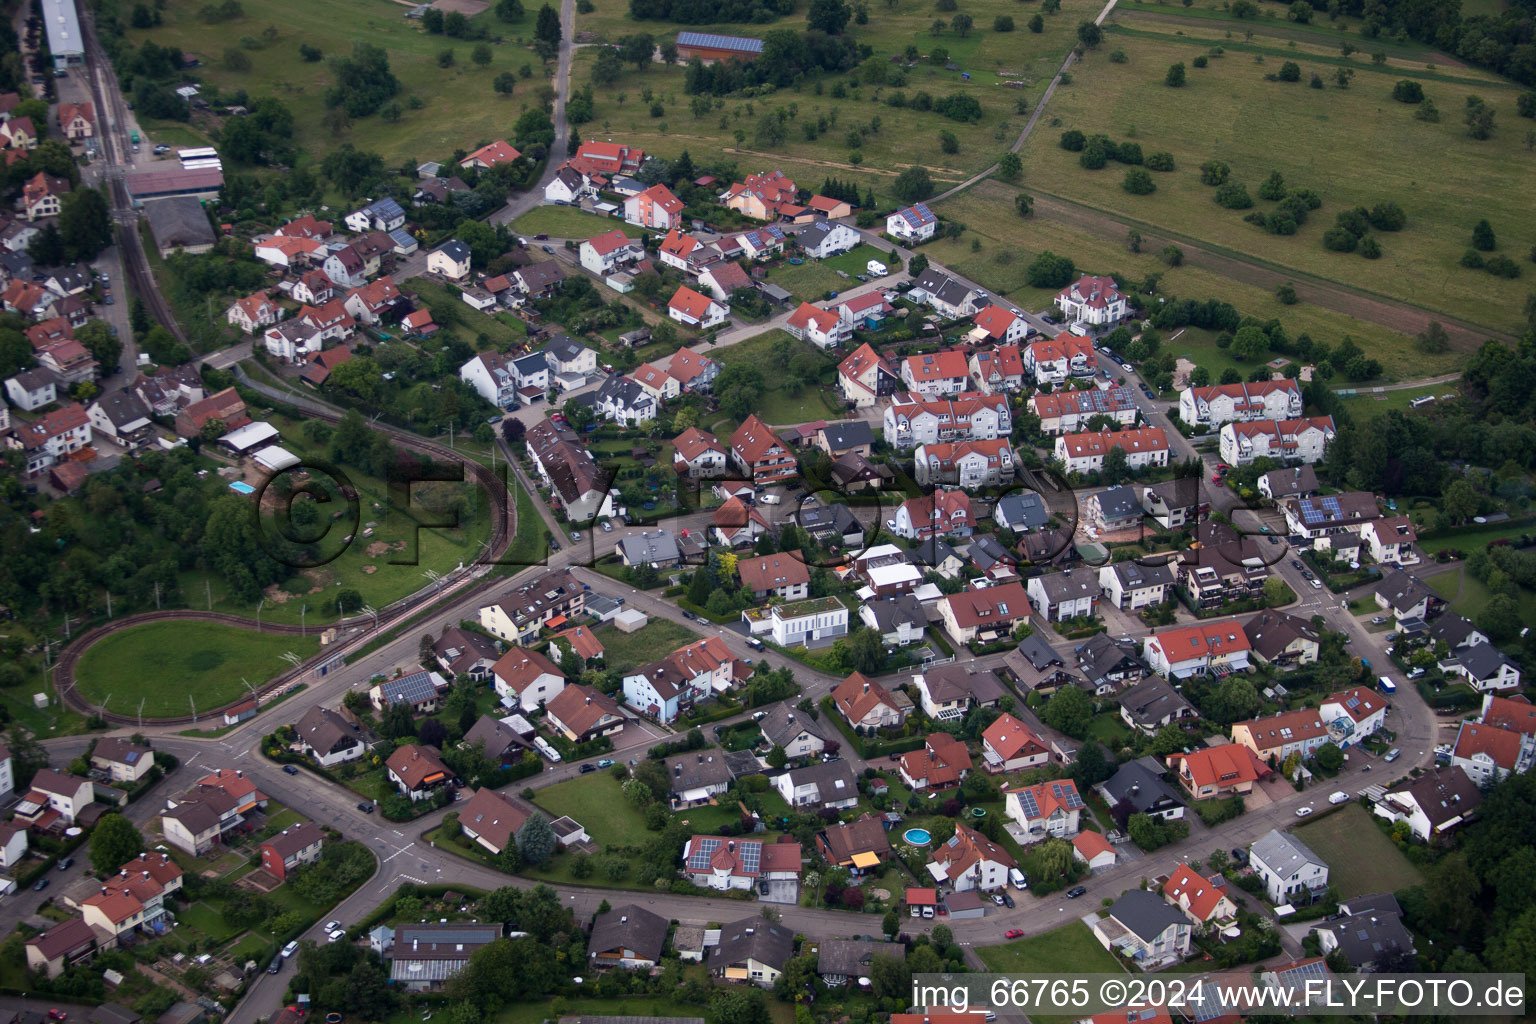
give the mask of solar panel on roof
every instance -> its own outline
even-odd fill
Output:
[[[1024,808],[1027,818],[1039,817],[1039,808],[1033,792],[1027,790],[1019,794],[1019,799]]]

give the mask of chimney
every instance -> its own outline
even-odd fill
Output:
[[[868,694],[870,685],[868,681],[864,681],[862,689],[862,692]]]
[[[592,703],[592,699],[589,695],[585,699],[585,704],[589,707]]]

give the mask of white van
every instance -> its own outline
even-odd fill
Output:
[[[887,276],[889,272],[886,266],[878,260],[870,259],[866,266],[866,270],[869,275],[876,277],[882,277]]]
[[[1342,791],[1336,791],[1329,796],[1329,803],[1332,805],[1337,805],[1345,803],[1350,799],[1348,794]]]
[[[1016,890],[1023,891],[1027,890],[1027,878],[1019,868],[1015,867],[1009,869],[1009,876],[1010,882]]]
[[[777,505],[781,503],[782,497],[776,494],[771,493],[762,495],[757,499],[761,504],[768,505]]]

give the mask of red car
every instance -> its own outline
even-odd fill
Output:
[[[1216,466],[1216,470],[1223,473],[1229,469],[1228,465],[1224,463],[1218,463]]]
[[[1022,929],[1010,929],[1005,932],[1005,938],[1011,940],[1023,937],[1024,933]]]
[[[49,1019],[62,1022],[67,1020],[67,1013],[57,1009],[51,1009],[46,1013]]]
[[[1213,473],[1211,477],[1212,483],[1219,485],[1223,483],[1223,477],[1221,473]]]

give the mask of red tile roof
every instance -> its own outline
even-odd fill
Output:
[[[708,316],[711,306],[715,304],[713,299],[685,286],[680,286],[669,301],[669,308],[675,310],[692,319],[701,321]]]
[[[1224,888],[1214,886],[1210,880],[1190,869],[1188,865],[1178,864],[1163,887],[1163,893],[1176,905],[1183,906],[1201,922],[1209,921],[1216,911],[1218,905],[1226,894]]]
[[[821,334],[830,334],[837,326],[840,319],[836,312],[821,309],[807,302],[803,302],[788,319],[788,326],[798,330],[804,330],[813,322]]]
[[[494,166],[499,163],[515,161],[522,154],[504,140],[497,140],[483,146],[471,153],[464,159],[463,163],[468,164],[479,162],[488,166]]]
[[[1049,753],[1046,746],[1038,735],[1024,723],[1012,715],[1004,712],[983,732],[982,740],[1006,761],[1017,758]]]

